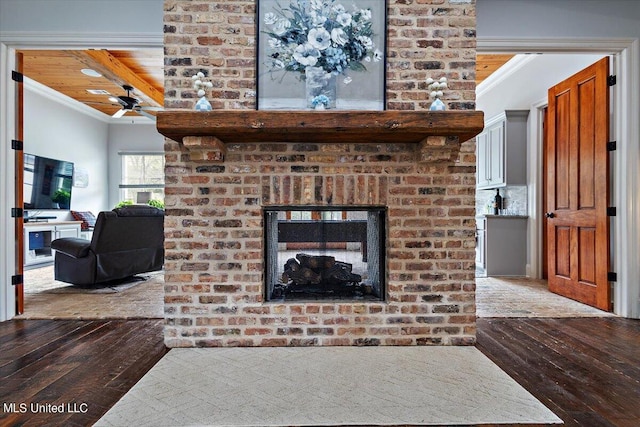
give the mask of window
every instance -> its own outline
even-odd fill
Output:
[[[120,187],[121,193],[120,197],[121,201],[128,201],[134,203],[146,203],[150,200],[156,200],[164,203],[164,154],[152,153],[120,153],[122,161],[122,175]]]

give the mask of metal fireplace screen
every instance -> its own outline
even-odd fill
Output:
[[[385,231],[386,211],[383,207],[358,208],[348,207],[328,208],[287,207],[283,208],[264,208],[266,282],[265,291],[266,301],[334,300],[384,300]]]

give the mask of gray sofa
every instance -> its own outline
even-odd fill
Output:
[[[164,259],[163,232],[164,211],[147,205],[131,205],[109,211],[100,212],[97,218],[91,241],[77,238],[63,238],[54,240],[51,245],[55,251],[55,279],[61,281],[78,285],[89,285],[123,279],[138,274],[162,269]]]

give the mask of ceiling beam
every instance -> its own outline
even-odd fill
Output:
[[[156,89],[153,85],[140,77],[118,59],[112,55],[106,50],[93,50],[75,51],[67,51],[78,59],[88,67],[98,72],[118,86],[131,85],[134,89],[134,93],[148,103],[160,107],[164,106],[164,94]]]

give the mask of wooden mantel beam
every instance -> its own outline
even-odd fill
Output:
[[[163,135],[183,144],[193,155],[193,160],[205,161],[215,159],[223,162],[225,144],[276,142],[351,143],[417,143],[420,157],[425,162],[448,160],[456,157],[461,144],[479,134],[484,126],[483,112],[470,110],[460,111],[351,111],[341,110],[317,111],[299,110],[295,111],[239,110],[209,111],[203,112],[182,110],[157,112],[157,129]]]

